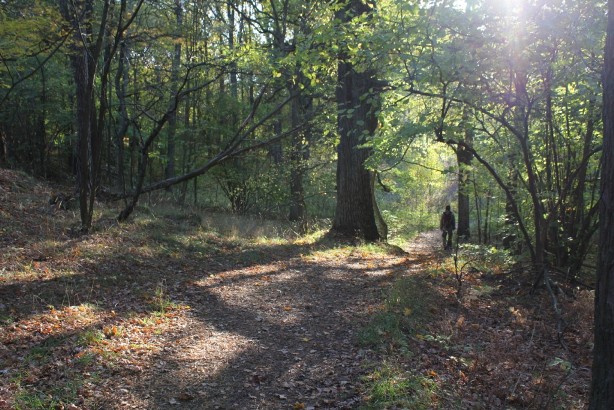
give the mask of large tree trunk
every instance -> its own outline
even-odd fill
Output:
[[[608,0],[608,12],[607,36],[605,52],[605,64],[603,77],[604,123],[603,153],[601,161],[602,170],[601,187],[600,220],[599,253],[597,271],[597,285],[595,295],[595,335],[593,356],[592,379],[590,409],[614,409],[614,403],[614,0]]]
[[[379,107],[379,97],[374,90],[378,88],[374,70],[369,69],[357,71],[347,56],[341,53],[338,65],[338,83],[336,95],[338,107],[338,130],[340,137],[338,148],[337,177],[337,202],[334,221],[331,232],[347,236],[360,237],[368,241],[386,240],[385,224],[380,215],[374,197],[373,172],[366,168],[365,163],[371,154],[372,149],[362,146],[366,141],[367,137],[372,136],[377,127],[376,111]],[[350,0],[336,15],[341,22],[347,22],[360,15],[372,12],[372,9],[358,0]]]

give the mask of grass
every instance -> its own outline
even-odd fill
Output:
[[[364,346],[376,347],[394,351],[399,350],[405,354],[410,354],[408,347],[408,340],[417,334],[423,322],[427,321],[430,315],[429,306],[432,302],[432,297],[422,283],[412,277],[406,277],[396,281],[391,288],[386,298],[381,311],[376,313],[367,327],[363,329],[359,335],[359,342]]]
[[[75,402],[79,390],[84,383],[83,377],[75,372],[51,389],[45,392],[30,386],[25,387],[21,385],[21,381],[19,382],[20,388],[15,397],[15,403],[13,408],[16,410],[52,410],[66,408],[64,405]]]
[[[95,346],[101,343],[105,338],[105,336],[103,332],[97,329],[89,329],[79,335],[77,344],[84,347]]]
[[[65,338],[62,336],[51,336],[38,345],[31,347],[29,351],[25,357],[25,362],[32,364],[44,364],[52,359],[53,351],[55,348],[61,346],[65,342]]]
[[[28,410],[49,409],[53,409],[58,407],[61,403],[58,401],[41,392],[32,392],[28,390],[21,390],[17,395],[15,399],[15,410]]]
[[[438,389],[436,384],[433,379],[427,376],[417,375],[411,372],[389,363],[384,363],[382,367],[374,371],[365,379],[369,387],[368,392],[367,403],[361,408],[365,410],[370,409],[399,408],[416,410],[419,409],[429,409],[433,408],[438,396]]]
[[[152,297],[151,304],[154,311],[160,313],[164,313],[178,305],[172,302],[167,292],[166,283],[163,281],[157,284]]]
[[[433,315],[431,306],[435,303],[435,293],[416,277],[404,277],[396,281],[389,290],[380,311],[373,315],[371,322],[359,333],[358,340],[360,345],[384,351],[385,361],[363,379],[363,387],[367,394],[363,409],[401,408],[406,409],[431,409],[438,396],[438,385],[431,377],[417,374],[403,368],[399,365],[415,354],[412,350],[412,341],[422,338],[423,329]]]
[[[14,319],[8,312],[4,312],[0,311],[0,325],[5,326],[10,324],[14,322]]]
[[[67,339],[63,337],[51,337],[39,345],[31,348],[25,358],[26,368],[23,368],[13,376],[11,382],[16,388],[13,409],[18,410],[36,410],[65,408],[66,404],[75,402],[79,389],[84,385],[84,377],[78,368],[67,367],[62,373],[60,378],[50,383],[39,378],[36,369],[49,364],[54,358],[55,348],[61,349],[66,347],[65,343]],[[81,356],[74,362],[82,366],[91,363],[94,359],[88,360]]]

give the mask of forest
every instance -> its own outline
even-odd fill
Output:
[[[614,0],[0,0],[0,409],[195,408],[411,408],[614,408],[614,230],[614,17]],[[439,216],[449,204],[457,217],[453,249],[443,250]]]

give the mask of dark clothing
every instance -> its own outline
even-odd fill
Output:
[[[444,249],[452,249],[452,242],[453,232],[456,228],[455,223],[455,217],[453,212],[447,210],[441,215],[440,222],[440,230],[442,231],[443,243]]]
[[[441,216],[440,221],[440,229],[443,230],[455,230],[455,217],[453,211],[449,211],[445,210]]]

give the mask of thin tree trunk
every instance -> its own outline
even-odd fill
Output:
[[[46,76],[45,67],[41,66],[40,70],[41,74],[41,98],[40,96],[41,112],[39,122],[37,154],[38,166],[37,172],[44,177],[47,177],[47,144],[46,123],[47,111],[46,107],[47,105]]]
[[[304,221],[306,214],[306,208],[304,188],[304,178],[306,170],[305,162],[308,158],[308,148],[307,143],[310,139],[309,133],[311,127],[303,127],[300,131],[294,134],[291,141],[290,161],[291,167],[290,174],[290,206],[289,221]],[[295,96],[292,105],[292,128],[298,128],[303,122],[308,120],[309,112],[311,105],[311,98],[302,94],[298,83],[291,89]]]
[[[463,146],[458,146],[455,150],[456,152],[458,167],[459,168],[458,179],[459,186],[458,191],[458,221],[457,232],[458,238],[468,239],[470,236],[470,215],[469,180],[471,163],[473,156],[470,151]],[[469,119],[468,108],[465,107],[463,111],[464,137],[464,141],[467,146],[472,146],[474,134]]]
[[[476,221],[477,225],[478,243],[482,243],[482,233],[481,228],[482,230],[481,219],[481,210],[480,201],[478,193],[477,184],[475,179],[475,177],[473,181],[474,195],[474,199],[476,210]]]
[[[490,243],[490,230],[489,232],[490,226],[491,204],[491,193],[489,189],[487,192],[485,212],[484,218],[483,231],[483,243],[486,244]]]
[[[601,188],[599,252],[597,271],[597,284],[595,294],[595,331],[590,402],[589,408],[593,410],[602,409],[614,409],[614,0],[608,0],[608,10],[609,8],[605,54],[605,63],[603,75],[603,100],[604,104],[603,113],[604,124],[603,155],[601,161]]]
[[[98,112],[96,112],[95,89],[98,61],[101,56],[104,44],[108,34],[107,25],[111,7],[110,0],[105,0],[100,14],[98,34],[94,35],[92,27],[94,4],[94,0],[85,0],[81,2],[73,2],[66,0],[62,0],[59,4],[60,11],[67,23],[71,25],[74,33],[70,59],[73,67],[75,83],[77,112],[76,116],[78,141],[77,154],[77,171],[81,224],[81,231],[85,233],[91,229],[95,196],[100,180],[100,176],[102,141],[102,127],[107,110],[106,94],[112,56],[115,52],[118,42],[117,36],[113,46],[105,51],[102,67],[102,72],[99,76],[101,98],[99,104]],[[134,18],[143,0],[137,3],[130,22]],[[125,30],[127,26],[122,26],[123,22],[120,17],[118,28],[118,32]],[[122,12],[126,1],[122,1]]]
[[[180,40],[183,21],[183,0],[175,0],[175,14],[176,22],[175,43],[171,71],[171,104],[174,104],[177,97],[179,77],[179,70],[181,62],[182,45]],[[176,175],[175,166],[176,141],[177,119],[177,111],[173,109],[168,120],[167,145],[167,150],[166,154],[167,164],[165,170],[165,175],[167,179],[172,178]]]
[[[124,156],[124,143],[129,127],[127,104],[126,98],[129,79],[128,52],[127,45],[122,41],[120,48],[118,63],[118,67],[115,80],[115,89],[119,104],[119,121],[116,133],[116,137],[115,141],[117,158],[118,178],[115,185],[120,193],[125,194],[126,190]]]

